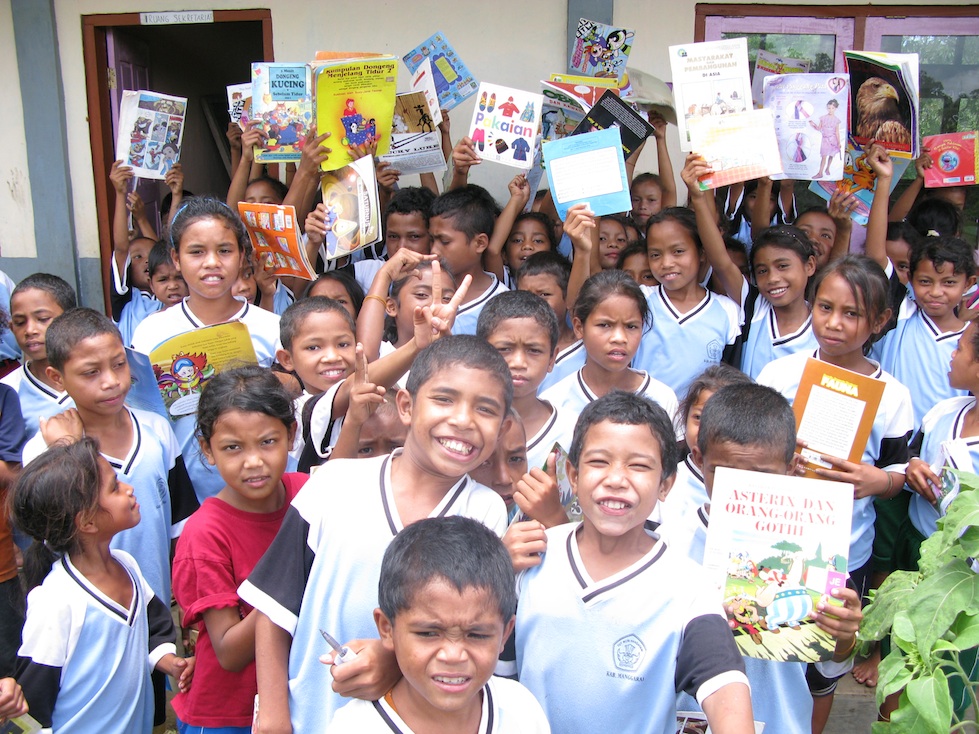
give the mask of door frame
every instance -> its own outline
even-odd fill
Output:
[[[111,313],[109,302],[110,267],[112,254],[112,220],[115,198],[109,196],[108,174],[115,159],[115,142],[112,135],[107,67],[106,28],[112,27],[141,25],[141,13],[128,13],[82,15],[83,54],[96,205],[99,239],[100,267],[102,275],[104,301],[107,313]],[[213,10],[213,23],[249,21],[260,21],[262,25],[263,61],[274,61],[271,9],[251,9],[246,10]]]

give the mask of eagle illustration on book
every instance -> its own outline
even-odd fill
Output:
[[[862,83],[857,93],[855,101],[856,113],[856,136],[884,143],[911,144],[911,133],[902,120],[901,112],[898,104],[900,100],[897,90],[890,84],[878,77],[871,77]]]

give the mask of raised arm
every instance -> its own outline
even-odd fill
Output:
[[[752,240],[759,236],[763,231],[771,226],[771,217],[769,213],[769,201],[770,203],[773,187],[773,181],[766,176],[759,179],[757,188],[755,193],[756,197],[754,209],[751,216],[751,236]]]
[[[181,163],[175,163],[167,173],[165,177],[165,183],[171,193],[171,203],[167,220],[164,229],[168,231],[178,210],[180,209],[182,203],[184,186],[184,176]]]
[[[867,228],[865,253],[886,270],[888,262],[886,251],[886,235],[887,229],[890,185],[893,178],[893,164],[887,152],[882,145],[875,143],[867,150],[867,162],[876,175],[876,183]]]
[[[120,276],[125,283],[125,271],[128,259],[129,241],[129,234],[127,200],[128,188],[133,176],[132,168],[124,165],[121,160],[113,162],[110,171],[109,178],[115,192],[115,202],[112,221],[113,257]]]
[[[485,269],[493,273],[502,281],[505,273],[503,252],[516,218],[523,210],[530,196],[530,186],[524,174],[520,173],[515,176],[508,185],[510,198],[500,215],[497,217],[489,244],[483,255],[483,264]]]
[[[572,311],[583,284],[592,272],[598,272],[600,267],[595,261],[594,255],[598,252],[598,221],[586,204],[577,204],[570,208],[564,224],[564,230],[571,240],[574,251],[571,274],[569,278],[566,300],[568,310]]]
[[[662,194],[662,208],[673,207],[677,205],[677,193],[672,162],[667,144],[667,131],[668,123],[662,115],[656,114],[651,114],[649,120],[654,129],[654,133],[656,140],[656,145],[658,168],[658,173],[660,180],[660,187]]]
[[[481,164],[482,159],[477,155],[473,142],[469,137],[463,137],[456,145],[452,152],[452,177],[449,189],[453,190],[467,185],[470,167]]]
[[[899,197],[889,212],[889,221],[903,221],[907,216],[924,186],[924,171],[932,167],[934,163],[927,148],[922,153],[914,162],[916,173],[916,177]]]
[[[283,201],[283,205],[293,205],[296,210],[297,221],[304,221],[311,210],[321,179],[320,165],[327,160],[332,150],[325,144],[331,133],[327,132],[316,136],[316,128],[312,126],[306,138],[304,143],[299,166]]]
[[[253,126],[242,133],[241,140],[242,152],[238,167],[236,168],[229,187],[226,203],[233,211],[237,211],[237,204],[245,199],[245,194],[251,175],[251,170],[254,159],[254,147],[260,144],[266,137],[259,127]]]
[[[357,318],[357,340],[362,344],[367,360],[372,362],[378,358],[381,343],[383,339],[386,304],[392,284],[410,275],[420,262],[434,259],[433,255],[423,255],[402,247],[384,265],[375,275]]]

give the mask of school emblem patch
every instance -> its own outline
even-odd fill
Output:
[[[645,644],[636,636],[631,634],[616,641],[613,646],[613,659],[616,668],[622,671],[630,672],[634,672],[638,669],[642,662],[646,652]]]

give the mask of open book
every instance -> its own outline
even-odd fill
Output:
[[[271,204],[239,202],[238,211],[243,221],[257,255],[258,262],[277,277],[296,277],[308,280],[315,280],[316,276],[307,256],[294,207]]]

